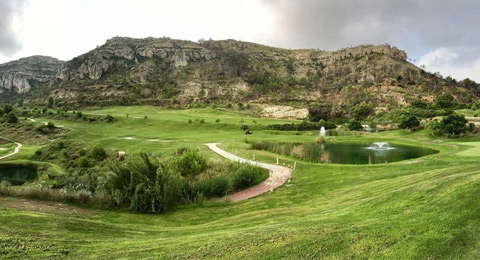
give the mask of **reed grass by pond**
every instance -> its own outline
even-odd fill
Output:
[[[252,148],[258,150],[265,150],[284,155],[293,157],[307,162],[349,164],[376,164],[393,162],[417,158],[438,152],[435,150],[421,147],[383,143],[380,142],[376,143],[282,143],[270,142],[265,140],[260,142],[252,143]]]

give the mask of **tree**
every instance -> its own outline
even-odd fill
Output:
[[[365,102],[366,101],[362,101],[362,102],[354,106],[352,114],[353,116],[356,120],[360,120],[363,119],[367,117],[371,114],[373,113],[374,109],[373,105]]]
[[[402,129],[414,129],[418,127],[419,127],[420,123],[416,116],[412,115],[407,118],[406,118],[399,124],[399,128]]]
[[[356,120],[351,120],[348,126],[349,130],[354,131],[359,131],[363,130],[363,127],[360,121]]]
[[[452,108],[457,105],[456,104],[454,97],[449,93],[445,93],[437,95],[435,101],[435,105],[439,108],[444,108],[444,109],[448,108]]]
[[[446,134],[452,137],[457,137],[461,134],[466,132],[466,125],[467,121],[464,115],[460,115],[455,113],[452,113],[452,114],[446,117],[444,117],[440,123],[442,131]]]
[[[13,123],[13,124],[18,122],[18,119],[14,112],[11,112],[7,114],[7,122],[9,123]]]
[[[245,124],[241,126],[241,130],[245,131],[249,129],[248,125]]]
[[[203,157],[195,150],[187,150],[176,160],[175,164],[177,169],[181,175],[190,180],[191,180],[197,175],[203,172],[207,169],[207,160]]]
[[[322,119],[320,120],[319,120],[318,124],[320,125],[318,126],[325,127],[326,123],[326,121]]]
[[[420,99],[416,99],[411,102],[411,106],[414,107],[423,109],[427,109],[427,108],[429,105],[430,104]]]
[[[313,122],[317,122],[322,119],[326,121],[330,118],[331,110],[331,105],[324,103],[318,103],[311,105],[308,109],[308,116],[309,120]]]

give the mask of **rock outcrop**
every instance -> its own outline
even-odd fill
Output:
[[[64,65],[61,71],[60,78],[64,80],[75,81],[73,80],[91,79],[98,80],[105,74],[113,70],[128,69],[138,72],[144,71],[148,66],[142,66],[147,59],[156,59],[173,65],[173,67],[182,67],[186,66],[191,62],[195,62],[201,60],[208,61],[215,57],[216,54],[204,48],[199,44],[187,41],[176,41],[166,38],[158,38],[137,39],[122,37],[116,37],[106,41],[106,44],[85,54],[75,58]],[[148,81],[145,77],[140,81]]]
[[[33,86],[50,84],[55,80],[64,62],[54,58],[45,56],[30,56],[32,57],[23,58],[19,60],[6,63],[0,65],[0,91],[9,90],[18,93],[24,93],[30,90]]]
[[[447,91],[451,93],[458,99],[472,97],[474,92],[454,82],[449,82],[408,62],[405,52],[388,45],[365,45],[333,51],[310,49],[291,50],[232,40],[192,42],[167,38],[156,38],[136,39],[124,37],[115,37],[91,51],[64,63],[53,58],[33,57],[5,64],[0,66],[1,87],[21,93],[27,92],[34,84],[43,85],[55,83],[49,92],[55,99],[58,105],[72,106],[145,104],[183,107],[196,103],[236,103],[241,102],[272,103],[304,108],[311,102],[328,103],[332,108],[332,113],[348,113],[353,104],[364,101],[378,108],[403,106],[413,99],[432,99],[437,93]],[[45,102],[45,91],[31,91],[24,97],[40,104]],[[297,111],[288,111],[292,117],[297,117]]]

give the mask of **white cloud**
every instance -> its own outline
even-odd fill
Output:
[[[174,1],[160,0],[105,0],[101,1],[93,0],[30,0],[15,24],[16,34],[24,48],[14,56],[9,58],[0,56],[0,63],[19,58],[38,54],[52,56],[60,59],[67,60],[84,53],[104,43],[108,39],[115,36],[125,36],[138,38],[167,36],[172,38],[196,41],[201,38],[226,39],[233,39],[263,43],[270,37],[274,27],[273,15],[271,11],[259,1],[251,0],[238,1],[234,0],[208,0],[204,1],[190,0],[178,0]]]
[[[431,72],[439,72],[445,76],[451,76],[458,80],[462,80],[466,78],[472,79],[480,83],[480,58],[475,59],[467,62],[464,60],[471,60],[466,57],[469,53],[464,49],[454,49],[450,48],[440,47],[422,56],[416,64],[419,66],[425,66],[426,69]]]

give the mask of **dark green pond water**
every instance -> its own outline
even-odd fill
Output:
[[[325,144],[324,149],[330,153],[329,160],[330,163],[348,164],[377,164],[393,162],[404,160],[417,158],[438,152],[436,150],[420,147],[400,145],[384,143],[379,142],[371,144],[351,143]]]
[[[23,167],[10,167],[0,168],[0,182],[3,181],[7,181],[11,183],[13,184],[11,185],[21,185],[28,181],[30,181],[34,180],[38,177],[36,168],[25,167],[21,166]]]

